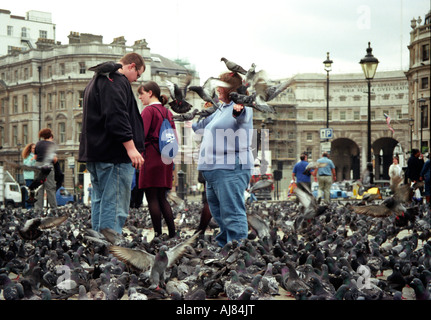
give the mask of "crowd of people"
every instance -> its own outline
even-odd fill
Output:
[[[160,128],[164,119],[168,119],[175,132],[175,125],[172,112],[164,105],[169,101],[155,81],[149,81],[138,87],[139,98],[145,107],[140,113],[131,85],[146,71],[144,59],[138,53],[128,53],[120,59],[121,68],[111,73],[109,77],[94,76],[84,90],[82,127],[78,161],[85,163],[91,178],[91,220],[93,229],[103,234],[113,232],[121,235],[130,207],[140,208],[144,193],[147,201],[156,238],[162,235],[162,218],[166,222],[169,237],[175,237],[176,233],[173,213],[166,196],[173,186],[173,162],[164,161],[158,144]],[[229,71],[220,75],[219,79],[229,85],[216,88],[221,106],[213,113],[192,125],[193,131],[201,136],[198,165],[199,182],[204,185],[202,219],[196,231],[204,231],[213,217],[220,229],[216,239],[220,247],[231,241],[247,238],[248,230],[244,193],[250,181],[254,163],[250,137],[253,127],[253,109],[233,102],[229,95],[242,87],[242,78],[238,73]],[[320,195],[325,202],[329,202],[331,185],[337,180],[335,166],[325,151],[317,161],[318,166],[311,170],[306,170],[308,163],[307,153],[300,154],[300,161],[293,167],[292,180],[310,187],[312,180],[318,183]],[[41,210],[45,189],[50,207],[56,209],[55,193],[57,184],[55,176],[57,159],[55,155],[49,170],[43,171],[43,176],[35,176],[34,171],[24,171],[24,178],[31,194],[27,197],[28,206],[34,205]],[[406,174],[407,183],[425,182],[423,194],[429,204],[430,199],[430,160],[424,161],[419,150],[413,149]],[[40,142],[29,144],[23,151],[24,164],[42,166],[46,164],[48,146],[54,144],[52,131],[47,128],[39,133]],[[218,132],[228,130],[245,132],[245,139],[235,139],[234,143],[220,139]],[[391,179],[403,174],[398,157],[394,157],[388,173]],[[37,196],[33,194],[37,188],[39,192]],[[40,185],[34,186],[36,180]]]

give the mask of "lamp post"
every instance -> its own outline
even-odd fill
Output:
[[[412,144],[412,128],[414,124],[414,119],[412,118],[409,119],[410,133],[410,153],[413,147]]]
[[[329,128],[329,73],[332,69],[331,64],[332,66],[333,61],[329,59],[329,52],[327,52],[327,59],[323,62],[325,71],[327,72],[327,78],[326,83],[327,87],[326,94],[327,92],[327,97],[326,116],[326,128]]]
[[[371,164],[371,80],[374,78],[379,61],[372,54],[372,49],[370,46],[370,42],[368,42],[368,48],[366,49],[367,53],[365,57],[362,59],[360,61],[361,66],[368,84],[368,110],[367,131],[367,162]],[[373,172],[370,172],[370,183],[373,184]]]
[[[425,98],[422,97],[418,100],[421,111],[420,116],[420,121],[421,125],[420,132],[420,148],[419,148],[421,153],[422,153],[423,141],[423,134],[424,116],[424,112],[425,102],[426,102]]]

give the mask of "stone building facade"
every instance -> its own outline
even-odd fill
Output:
[[[84,89],[94,73],[87,68],[109,60],[118,61],[125,53],[133,51],[142,55],[146,63],[146,70],[139,80],[132,84],[141,111],[143,107],[138,98],[137,87],[149,80],[157,81],[165,94],[169,97],[168,89],[163,82],[166,78],[182,87],[186,74],[193,74],[192,85],[199,84],[199,79],[193,71],[160,55],[151,53],[147,43],[144,39],[135,41],[132,47],[126,46],[124,37],[115,38],[111,44],[103,44],[103,36],[71,32],[69,36],[69,44],[62,45],[48,39],[38,39],[37,48],[0,57],[0,146],[0,161],[7,165],[6,161],[21,162],[20,152],[28,142],[37,142],[40,128],[50,127],[53,131],[58,148],[58,156],[65,175],[65,186],[70,189],[83,183],[84,164],[77,163],[80,136],[82,121],[82,105]],[[195,94],[190,94],[188,100],[196,107],[202,106],[202,100]],[[177,123],[178,130],[181,136],[183,123]],[[21,173],[17,171],[15,175],[20,179]]]

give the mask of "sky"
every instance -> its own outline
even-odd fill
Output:
[[[103,43],[111,43],[115,37],[124,36],[128,45],[133,45],[135,40],[146,39],[151,51],[171,59],[184,59],[190,62],[198,72],[202,82],[227,70],[220,58],[225,57],[248,69],[252,63],[256,63],[256,70],[264,70],[271,79],[289,78],[299,73],[325,73],[323,63],[328,51],[333,62],[332,73],[362,73],[359,61],[365,56],[369,41],[373,49],[372,53],[380,61],[377,71],[407,70],[409,61],[410,21],[420,16],[423,21],[430,8],[429,0],[268,0],[142,0],[114,1],[98,1],[18,0],[2,4],[0,8],[10,10],[12,15],[25,16],[28,10],[50,12],[56,28],[56,40],[67,45],[70,31],[103,35]]]

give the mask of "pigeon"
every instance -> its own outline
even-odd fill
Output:
[[[243,80],[243,85],[247,88],[251,86],[255,79],[257,75],[256,70],[256,64],[254,63],[252,63],[251,67],[248,69]]]
[[[0,286],[3,290],[3,296],[5,300],[20,300],[25,297],[24,296],[24,289],[21,283],[15,282],[10,279],[7,274],[2,273],[1,275],[0,273]]]
[[[273,186],[273,180],[271,179],[262,179],[257,182],[249,189],[249,193],[252,193],[258,190],[267,188]]]
[[[167,86],[172,100],[169,104],[172,110],[175,112],[180,114],[188,112],[192,107],[192,105],[185,100],[185,99],[187,92],[187,88],[191,81],[191,76],[187,77],[187,81],[184,88],[182,89],[176,84],[168,80],[164,80]]]
[[[353,211],[359,214],[362,214],[373,217],[378,217],[383,218],[388,217],[395,213],[397,217],[401,215],[407,210],[404,204],[411,201],[412,193],[413,188],[406,184],[399,184],[399,181],[403,178],[399,177],[394,177],[391,186],[391,188],[394,194],[393,196],[387,198],[379,204],[376,204],[364,206],[353,206],[351,207]]]
[[[415,278],[410,282],[410,286],[414,289],[416,300],[431,300],[431,296],[430,287],[429,283],[425,286],[420,279],[416,278]]]
[[[191,245],[201,232],[197,232],[191,237],[185,241],[176,245],[175,247],[169,249],[165,244],[161,246],[158,253],[154,255],[143,250],[137,249],[132,249],[113,245],[109,247],[109,251],[115,256],[121,260],[130,264],[139,269],[143,270],[150,266],[151,268],[150,275],[151,289],[157,288],[161,282],[164,282],[164,273],[166,269],[172,266],[174,262],[178,259],[185,253],[187,246]]]
[[[25,240],[34,240],[39,238],[43,234],[42,230],[52,228],[58,226],[64,222],[68,219],[68,215],[62,215],[64,216],[56,217],[34,218],[26,221],[24,227],[18,229],[18,232],[21,238]]]
[[[98,77],[99,75],[107,77],[109,81],[113,82],[113,80],[108,76],[112,73],[115,72],[119,69],[122,68],[122,64],[114,62],[115,61],[108,61],[99,64],[88,69],[90,71],[94,71],[95,73],[94,77]]]
[[[255,93],[254,91],[252,95],[249,95],[241,94],[237,92],[232,92],[229,94],[229,98],[237,104],[238,104],[254,108],[258,111],[263,112],[276,113],[276,112],[273,106],[268,105],[267,103],[257,96],[256,91]]]
[[[215,112],[219,108],[216,106],[211,104],[211,106],[199,111],[198,114],[199,116],[198,121],[200,121],[205,118],[206,118]],[[206,103],[209,104],[211,103]]]
[[[273,100],[276,97],[287,88],[290,86],[293,80],[288,80],[276,85],[268,85],[268,83],[261,78],[259,79],[258,79],[254,85],[255,91],[256,89],[257,96],[266,102]]]
[[[327,210],[328,206],[319,206],[309,187],[305,184],[300,182],[294,192],[295,192],[298,200],[302,206],[302,213],[295,221],[295,226],[297,230],[301,224],[305,220],[310,220],[323,214]]]
[[[267,222],[262,219],[258,214],[252,213],[248,213],[247,216],[248,227],[255,231],[260,239],[262,239],[265,237],[270,237],[270,230],[267,224]]]
[[[234,62],[230,61],[227,59],[223,57],[222,57],[220,61],[223,61],[228,69],[229,70],[233,72],[239,73],[243,75],[246,75],[247,71],[239,65]]]
[[[209,77],[202,86],[191,86],[187,89],[190,91],[197,93],[201,99],[205,101],[210,103],[217,108],[219,108],[218,103],[218,98],[216,94],[216,88],[219,87],[229,88],[230,86],[229,84],[219,79],[214,77]]]
[[[237,300],[241,295],[247,287],[241,283],[240,279],[237,272],[238,271],[232,270],[229,272],[230,280],[226,280],[224,286],[224,290],[229,300]]]
[[[176,115],[173,116],[173,120],[178,121],[190,121],[194,119],[197,114],[199,114],[200,111],[197,109],[195,109],[191,112],[186,113],[182,114]]]
[[[311,288],[305,281],[301,279],[296,270],[294,266],[291,262],[286,262],[286,267],[282,267],[282,278],[281,283],[284,289],[288,292],[293,296],[301,289],[305,290],[310,292]]]

